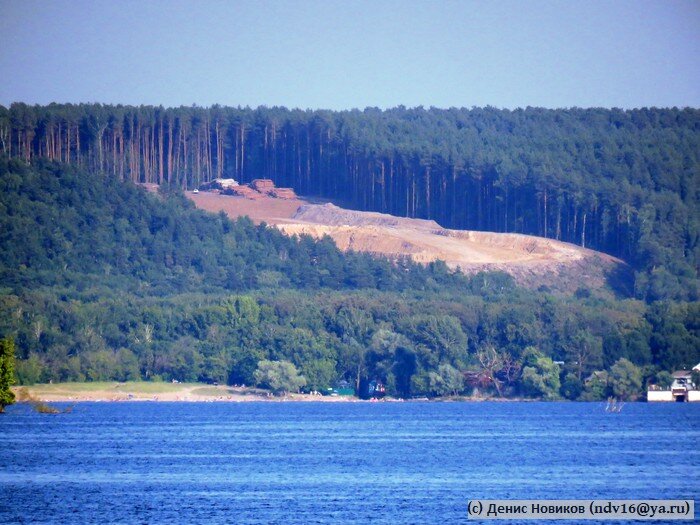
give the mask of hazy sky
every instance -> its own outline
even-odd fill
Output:
[[[0,105],[18,101],[30,103],[73,102],[180,105],[283,105],[289,107],[342,109],[371,106],[405,106],[587,107],[700,106],[700,0],[568,1],[434,1],[328,0],[246,1],[0,0]]]

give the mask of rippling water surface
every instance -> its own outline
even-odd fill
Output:
[[[589,498],[634,499],[696,499],[700,497],[700,404],[627,404],[621,414],[607,414],[599,403],[416,403],[81,403],[70,414],[40,415],[25,406],[13,405],[0,420],[0,523],[372,523],[466,523],[466,502],[471,498],[506,499],[566,499]]]

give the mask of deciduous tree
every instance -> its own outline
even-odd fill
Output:
[[[306,384],[306,379],[298,374],[296,367],[291,362],[285,361],[275,361],[263,360],[258,363],[258,368],[255,373],[255,379],[260,386],[269,389],[276,394],[284,394],[297,391]]]
[[[620,358],[611,368],[610,377],[610,382],[613,393],[617,398],[624,400],[633,399],[641,394],[642,384],[642,374],[640,369],[630,361],[624,358]]]
[[[11,338],[5,338],[0,341],[0,413],[3,412],[5,407],[15,402],[15,394],[10,388],[14,383],[14,371],[15,349],[14,340]]]

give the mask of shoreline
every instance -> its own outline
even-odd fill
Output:
[[[258,402],[313,402],[336,403],[417,402],[530,402],[538,400],[519,398],[472,397],[462,396],[430,399],[426,398],[406,399],[388,397],[380,399],[363,399],[353,396],[347,396],[291,393],[283,396],[274,396],[263,390],[257,388],[238,386],[212,385],[199,383],[101,382],[87,383],[58,383],[11,387],[19,400],[21,390],[33,399],[46,403],[121,402],[210,402],[223,403]]]
[[[326,396],[306,394],[288,394],[284,396],[274,396],[257,388],[222,386],[186,383],[149,383],[145,382],[129,383],[61,383],[11,387],[19,399],[19,391],[23,390],[32,398],[45,403],[116,402],[247,402],[317,401],[330,402],[346,401],[351,402],[360,401],[359,399],[336,396]]]

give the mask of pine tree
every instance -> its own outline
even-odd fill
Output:
[[[4,412],[4,407],[14,403],[15,399],[15,395],[10,388],[14,381],[14,357],[15,349],[13,339],[9,338],[0,340],[0,413]]]

